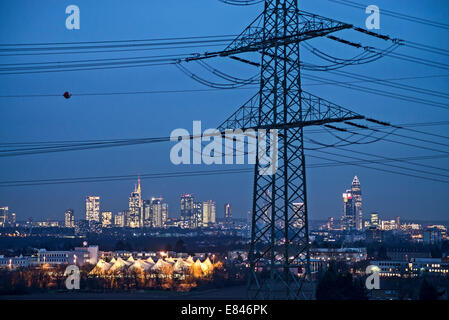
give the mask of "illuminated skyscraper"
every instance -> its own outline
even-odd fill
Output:
[[[362,196],[360,182],[357,176],[355,176],[352,182],[351,189],[347,190],[343,195],[343,212],[342,223],[343,229],[348,230],[362,230],[363,227],[362,222]]]
[[[360,182],[357,176],[355,176],[352,183],[351,187],[351,191],[353,198],[354,211],[355,219],[355,228],[358,230],[362,230],[362,196]]]
[[[112,227],[112,212],[110,211],[103,211],[101,217],[102,226],[103,228],[107,228]]]
[[[151,227],[152,223],[151,206],[151,201],[149,200],[143,200],[143,207],[144,223],[144,227]]]
[[[194,222],[194,198],[192,194],[183,194],[181,197],[180,202],[180,206],[181,222],[182,220],[184,226],[187,227],[193,227],[195,223]]]
[[[160,228],[163,226],[162,211],[162,198],[152,198],[151,201],[151,209],[152,223],[152,227],[156,228]]]
[[[94,222],[100,222],[100,197],[98,196],[90,196],[86,197],[86,219],[89,223]]]
[[[203,226],[210,226],[216,223],[216,207],[215,202],[211,201],[213,200],[209,200],[204,202],[203,203]]]
[[[144,220],[143,203],[141,194],[141,190],[140,177],[138,183],[135,187],[134,191],[130,193],[129,202],[129,213],[127,221],[127,226],[133,228],[138,228],[144,226]]]
[[[125,225],[125,220],[126,214],[123,212],[118,212],[114,217],[114,226],[116,227],[123,228]]]
[[[297,203],[293,203],[292,206],[295,213],[296,211],[298,214],[297,215],[299,218],[292,222],[293,227],[298,228],[303,228],[305,224],[305,221],[300,218],[304,217],[303,213],[305,209],[304,207],[304,203],[303,202],[299,202]],[[298,212],[301,212],[301,214],[299,213]]]
[[[370,214],[370,226],[372,227],[379,228],[380,223],[379,218],[379,214],[376,212],[374,212]]]
[[[224,207],[224,216],[225,222],[226,224],[230,224],[232,221],[231,205],[228,202]]]
[[[0,227],[5,227],[8,223],[8,218],[9,210],[8,206],[4,206],[6,207],[0,207]]]
[[[11,225],[11,226],[15,227],[16,225],[16,213],[12,212],[14,213],[11,213],[11,215],[9,221]]]
[[[168,219],[168,204],[164,203],[162,203],[161,207],[162,223],[162,227],[165,227]]]
[[[75,227],[74,212],[72,209],[67,209],[65,212],[65,222],[64,226],[67,228],[73,228]]]
[[[350,190],[346,190],[346,192],[342,194],[343,200],[343,209],[342,226],[344,230],[354,230],[355,228],[355,218],[353,202],[353,197]]]
[[[193,214],[191,220],[191,228],[197,228],[202,226],[203,218],[203,206],[202,202],[194,202],[193,207]]]

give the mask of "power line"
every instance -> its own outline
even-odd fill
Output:
[[[151,94],[164,94],[179,93],[198,92],[219,91],[223,90],[219,88],[209,88],[207,89],[191,89],[169,90],[163,90],[123,91],[121,92],[117,91],[105,92],[90,92],[71,93],[71,97],[82,96],[98,96],[121,95]],[[449,77],[449,73],[444,75],[413,76],[407,77],[391,78],[383,79],[379,79],[381,78],[370,80],[370,79],[354,81],[340,82],[335,82],[341,84],[368,83],[373,82],[375,83],[385,81],[402,81],[406,80],[430,78]],[[20,94],[4,95],[0,95],[0,98],[29,98],[52,97],[62,97],[62,94]],[[321,83],[303,83],[302,86],[319,86],[333,84],[331,83],[319,82]],[[248,86],[246,87],[231,88],[234,90],[242,90],[255,89],[259,87]]]

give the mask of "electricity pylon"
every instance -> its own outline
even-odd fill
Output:
[[[304,127],[364,118],[360,115],[311,94],[302,91],[300,73],[301,65],[299,43],[304,41],[354,27],[348,24],[298,10],[297,0],[265,0],[263,13],[248,27],[223,51],[211,52],[184,60],[188,61],[218,57],[229,57],[252,64],[257,64],[234,56],[241,53],[252,52],[261,52],[260,91],[218,127],[222,133],[229,129],[278,130],[278,166],[273,175],[262,175],[258,173],[267,166],[255,160],[251,241],[249,252],[250,272],[248,283],[248,298],[253,299],[291,299],[312,298],[313,288],[304,284],[310,284],[311,275],[309,246],[305,159],[304,154],[303,131]]]
[[[246,52],[257,51],[261,53],[260,91],[221,125],[219,129],[278,129],[278,170],[272,175],[260,175],[258,170],[262,167],[257,158],[254,177],[251,243],[249,252],[250,270],[248,285],[248,296],[252,299],[292,299],[311,298],[306,291],[311,289],[304,286],[311,278],[310,264],[306,186],[306,176],[303,137],[303,127],[363,118],[362,116],[301,90],[300,65],[300,42],[306,40],[327,35],[353,26],[330,19],[298,11],[297,0],[266,0],[264,12],[235,40],[220,55],[230,55]]]

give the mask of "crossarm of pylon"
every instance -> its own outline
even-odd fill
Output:
[[[298,33],[284,35],[272,34],[264,35],[262,26],[261,28],[263,14],[258,17],[225,49],[221,55],[227,55],[248,52],[258,51],[268,47],[277,45],[280,46],[311,39],[317,37],[323,36],[331,33],[345,29],[352,28],[352,25],[302,11],[297,12],[299,23]]]
[[[240,129],[253,128],[257,127],[258,123],[259,96],[259,92],[252,97],[236,111],[226,120],[217,128],[223,133],[226,129]]]
[[[342,107],[310,93],[303,91],[301,93],[301,112],[298,105],[296,111],[292,111],[290,120],[286,123],[259,124],[259,92],[250,99],[217,128],[223,133],[226,129],[240,129],[244,130],[249,129],[280,129],[318,125],[329,123],[346,121],[360,119],[364,119],[364,116]]]
[[[263,34],[263,13],[259,16],[234,40],[223,51],[209,52],[203,54],[199,54],[193,57],[186,58],[185,61],[191,61],[212,58],[220,56],[224,57],[247,52],[260,52],[265,48],[277,46],[282,46],[324,36],[342,30],[352,28],[352,25],[309,13],[297,11],[299,23],[297,32],[290,34]]]

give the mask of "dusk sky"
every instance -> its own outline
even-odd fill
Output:
[[[258,91],[254,86],[240,90],[215,90],[196,92],[85,96],[76,94],[173,90],[209,89],[184,75],[173,65],[83,71],[0,75],[0,143],[165,137],[178,127],[192,131],[192,120],[202,120],[203,129],[216,127]],[[40,1],[10,0],[0,2],[0,44],[45,43],[166,38],[200,36],[237,35],[263,10],[262,5],[243,7],[230,6],[216,0],[200,0],[126,1],[52,0]],[[438,182],[373,170],[356,166],[336,166],[307,169],[307,187],[310,219],[324,219],[331,216],[340,218],[342,213],[342,193],[348,188],[355,174],[359,177],[362,189],[364,219],[371,211],[377,211],[382,218],[400,216],[404,219],[429,220],[449,220],[449,171],[449,158],[442,158],[414,161],[429,168],[398,163],[394,165],[429,171],[435,174],[413,173],[447,182]],[[235,168],[240,166],[173,165],[169,158],[172,142],[131,146],[7,157],[0,157],[0,182],[22,180],[124,175]],[[74,208],[76,219],[84,219],[86,195],[101,196],[101,210],[121,211],[128,208],[128,197],[136,182],[132,180],[11,187],[0,186],[0,206],[9,206],[19,220],[62,219],[66,208]],[[362,86],[446,104],[448,109],[385,97],[331,85],[323,85],[310,80],[303,80],[303,89],[368,117],[397,124],[409,124],[449,120],[449,104],[446,97],[431,96],[378,85],[374,83],[356,83]],[[143,197],[163,196],[169,204],[169,216],[179,216],[179,198],[182,193],[193,193],[198,200],[215,200],[217,204],[217,217],[222,218],[224,203],[231,203],[234,218],[244,217],[251,208],[253,180],[252,173],[142,180]],[[376,4],[381,10],[380,33],[402,39],[449,50],[448,30],[397,19],[382,14],[382,8],[445,23],[449,14],[449,2],[445,0],[420,0],[374,1],[356,0],[367,5]],[[448,94],[449,84],[449,66],[443,69],[385,57],[368,65],[350,66],[342,70],[365,76],[383,79],[414,78],[395,82]],[[399,130],[398,134],[439,142],[435,144],[393,136],[389,139],[429,147],[437,150],[424,150],[384,141],[363,145],[352,145],[347,149],[394,158],[442,155],[449,154],[449,139]],[[222,47],[198,48],[89,54],[10,56],[0,55],[1,64],[162,55],[220,50]],[[363,27],[367,16],[364,11],[325,0],[299,1],[303,10]],[[258,68],[217,58],[209,63],[232,75],[244,78],[257,73]],[[312,43],[332,55],[348,58],[361,53],[356,49],[322,40]],[[448,57],[401,46],[395,52],[447,64]],[[74,3],[80,8],[81,30],[67,30],[65,7]],[[357,32],[344,31],[337,36],[382,48],[389,46],[381,40],[373,41]],[[449,124],[414,128],[428,133],[449,136]],[[348,83],[355,80],[321,72],[304,71],[305,73]],[[32,94],[57,96],[12,98],[3,96]],[[329,162],[307,157],[307,164]],[[323,154],[326,158],[342,161],[355,161]],[[397,168],[373,165],[379,168],[410,173]],[[67,90],[74,96],[67,100],[61,95]],[[314,139],[319,139],[324,135],[312,132]],[[354,157],[373,158],[352,153]]]

